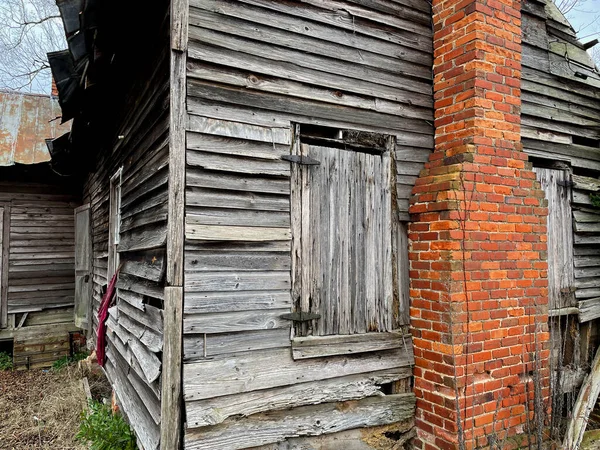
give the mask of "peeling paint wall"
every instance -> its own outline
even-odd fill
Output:
[[[70,130],[70,123],[60,125],[61,110],[57,100],[49,96],[0,91],[0,166],[10,166],[16,163],[27,164],[33,164],[50,161],[50,156],[45,143],[45,139],[57,137]]]

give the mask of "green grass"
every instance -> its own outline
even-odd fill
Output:
[[[82,442],[90,445],[90,450],[137,450],[135,437],[129,426],[121,416],[117,414],[113,414],[110,406],[91,400],[89,403],[90,410],[88,415],[84,414],[76,438]]]
[[[12,356],[5,352],[0,352],[0,371],[12,370],[13,368],[13,361]]]
[[[600,194],[596,194],[592,193],[590,194],[590,198],[592,205],[596,207],[596,208],[600,208]]]
[[[89,356],[87,352],[78,352],[71,356],[65,356],[55,361],[52,365],[52,369],[56,371],[60,370],[69,365],[84,359]]]

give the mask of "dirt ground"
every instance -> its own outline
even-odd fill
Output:
[[[66,450],[81,450],[88,448],[75,440],[81,417],[87,402],[83,386],[81,371],[73,365],[60,370],[0,371],[0,449],[5,450],[45,449]],[[101,375],[90,374],[88,377],[93,396],[100,397],[107,393],[106,382]]]

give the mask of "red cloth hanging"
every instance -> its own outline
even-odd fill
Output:
[[[108,310],[112,305],[116,288],[116,284],[119,270],[118,268],[111,280],[105,293],[102,299],[98,314],[98,322],[96,352],[98,364],[103,367],[105,363],[106,327],[106,321],[108,317]]]

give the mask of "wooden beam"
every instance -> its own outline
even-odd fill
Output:
[[[593,410],[600,391],[600,348],[597,352],[591,367],[591,371],[585,380],[581,388],[572,412],[571,418],[568,424],[562,448],[570,450],[578,450],[585,432],[590,412]]]
[[[171,12],[171,38],[172,48],[170,62],[170,104],[169,145],[168,217],[167,236],[167,286],[183,286],[183,264],[185,197],[186,133],[187,114],[186,109],[186,66],[187,58],[185,50],[187,46],[187,19],[189,7],[187,0],[173,0]]]
[[[161,450],[174,450],[180,448],[182,427],[181,417],[182,399],[181,393],[182,385],[182,336],[183,314],[182,310],[183,298],[183,287],[165,287],[164,333],[163,364],[161,395]]]

